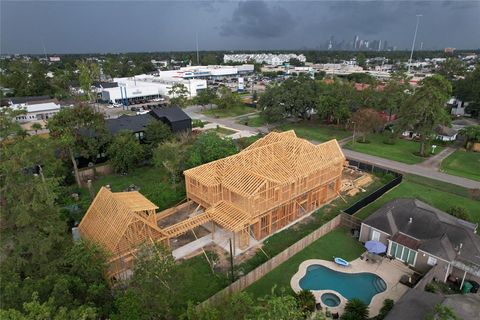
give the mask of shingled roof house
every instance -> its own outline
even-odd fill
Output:
[[[175,238],[199,226],[210,223],[230,234],[235,247],[242,249],[248,248],[250,239],[261,240],[320,207],[338,196],[345,159],[336,139],[317,145],[296,137],[293,131],[279,133],[271,133],[237,154],[202,165],[184,172],[185,176],[187,199],[197,207],[186,219],[164,227],[159,227],[162,219],[175,213],[170,208],[155,215],[155,205],[138,193],[113,193],[103,187],[95,198],[79,226],[81,236],[102,245],[111,255],[109,277],[117,279],[124,277],[133,262],[135,252],[141,243],[147,241],[163,241],[168,244],[170,239]]]
[[[152,109],[149,113],[133,116],[123,115],[117,118],[106,120],[106,125],[111,134],[116,134],[123,130],[128,130],[134,133],[139,140],[143,140],[146,126],[152,121],[161,121],[169,126],[169,127],[173,133],[190,132],[192,127],[191,123],[191,119],[183,110],[178,107],[168,107],[164,108],[158,108]]]
[[[446,282],[450,275],[459,279],[462,287],[466,277],[478,281],[480,277],[480,237],[476,233],[477,225],[454,217],[448,214],[415,199],[396,199],[386,204],[362,222],[359,241],[364,242],[371,240],[380,241],[388,246],[387,255],[404,262],[420,273],[425,273],[434,267],[434,278]]]

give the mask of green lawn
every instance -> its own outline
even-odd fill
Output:
[[[181,309],[185,310],[187,301],[195,303],[201,302],[207,299],[214,294],[224,288],[230,283],[226,274],[213,274],[203,254],[189,259],[182,262],[179,267],[185,278],[184,279],[187,283],[192,284],[189,288],[189,290],[181,293],[185,304]]]
[[[426,179],[416,176],[406,176],[403,182],[399,185],[385,194],[374,202],[357,212],[355,216],[361,219],[364,219],[377,210],[383,205],[391,200],[403,197],[411,198],[415,198],[427,203],[445,212],[453,206],[463,206],[468,212],[472,221],[476,223],[480,223],[480,204],[479,200],[474,199],[470,196],[467,189],[445,183],[430,183],[431,179]]]
[[[265,118],[259,115],[260,116],[249,116],[242,118],[236,122],[243,125],[246,125],[252,127],[259,127],[265,125],[267,122]]]
[[[476,152],[469,152],[458,150],[452,154],[448,157],[442,161],[441,170],[446,173],[471,179],[480,180],[480,153]]]
[[[249,107],[243,104],[235,106],[233,106],[229,107],[225,109],[221,109],[215,108],[202,111],[203,115],[211,116],[217,118],[221,118],[238,116],[243,115],[249,113],[256,112],[256,108]]]
[[[332,125],[326,125],[318,121],[312,120],[305,120],[298,122],[294,123],[290,123],[278,126],[276,129],[283,131],[291,130],[293,129],[299,137],[310,140],[314,140],[320,142],[329,141],[327,140],[335,139],[340,140],[345,138],[351,136],[351,132],[342,128],[337,127]]]
[[[371,134],[367,137],[370,143],[361,143],[357,141],[353,145],[351,141],[345,145],[345,148],[372,155],[409,164],[416,164],[425,161],[426,158],[415,155],[420,149],[419,142],[401,139],[397,139],[395,144],[385,144],[386,136],[381,134]],[[443,147],[439,146],[435,149],[435,153],[442,151]]]
[[[277,289],[284,288],[291,292],[290,282],[291,278],[298,270],[299,265],[304,261],[310,259],[317,259],[332,260],[332,257],[339,256],[350,261],[355,259],[361,255],[364,250],[363,245],[350,235],[348,229],[340,228],[331,232],[314,242],[303,250],[298,253],[256,282],[245,290],[251,293],[258,297],[271,293],[272,287],[276,285]]]
[[[99,190],[101,186],[107,185],[107,184],[111,186],[112,191],[116,192],[125,190],[128,187],[133,184],[140,187],[140,192],[162,210],[170,207],[181,201],[185,196],[184,183],[180,184],[176,187],[172,186],[168,173],[162,168],[158,168],[151,166],[146,167],[140,167],[126,175],[112,174],[100,177],[99,179],[93,182],[95,193]]]

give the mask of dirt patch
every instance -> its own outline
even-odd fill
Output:
[[[187,244],[197,239],[207,235],[211,233],[208,230],[201,226],[197,226],[192,230],[195,232],[195,236],[192,231],[188,231],[188,232],[176,238],[172,238],[170,242],[172,250],[174,250]]]
[[[182,221],[188,219],[189,215],[193,213],[197,206],[192,202],[191,204],[180,208],[170,208],[176,212],[164,218],[160,219],[157,223],[158,224],[160,228],[163,228],[173,225]],[[200,210],[197,213],[203,212]],[[169,210],[171,209],[166,209]]]

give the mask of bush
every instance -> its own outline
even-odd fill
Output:
[[[378,315],[376,318],[376,320],[383,320],[388,314],[393,307],[394,305],[394,301],[391,299],[385,299]]]
[[[457,206],[456,204],[456,206],[452,206],[447,212],[451,215],[460,219],[468,221],[472,221],[469,219],[471,219],[469,214],[465,208],[461,206]]]
[[[352,319],[359,320],[367,320],[368,318],[369,313],[368,306],[362,301],[356,298],[352,298],[354,299],[349,300],[346,305],[345,307],[345,311],[341,318],[343,320],[348,320]]]
[[[437,287],[432,283],[428,283],[425,287],[425,291],[433,293],[436,293],[437,291]]]
[[[316,301],[315,297],[311,291],[307,290],[302,290],[295,296],[297,301],[298,306],[299,306],[303,313],[308,314],[315,311]]]
[[[142,160],[144,159],[144,150],[138,141],[130,131],[125,131],[118,134],[114,137],[113,141],[107,149],[107,154],[109,158],[110,163],[115,171],[115,172],[119,173],[123,173],[127,172],[131,169]]]

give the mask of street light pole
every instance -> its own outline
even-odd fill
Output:
[[[413,41],[411,51],[408,67],[408,73],[410,72],[413,55],[416,38],[419,24],[420,20],[420,17],[422,17],[422,14],[417,14],[416,16],[417,18]]]
[[[352,145],[354,145],[355,141],[355,136],[356,122],[354,121],[352,121],[353,125],[353,132],[352,141]]]

